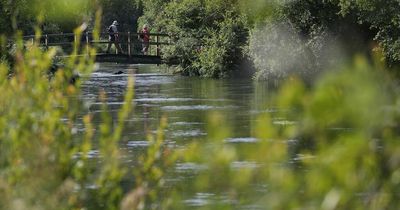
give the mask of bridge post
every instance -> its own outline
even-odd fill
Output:
[[[48,36],[46,33],[45,38],[45,46],[47,50],[48,48]]]
[[[128,33],[128,57],[131,57],[131,35],[129,30]]]
[[[157,35],[156,38],[156,55],[159,56],[160,56],[160,50],[159,39],[159,35]]]
[[[86,45],[87,55],[89,55],[89,36],[87,31],[86,33]]]

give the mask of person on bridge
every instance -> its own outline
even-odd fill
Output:
[[[145,55],[147,55],[149,47],[150,37],[150,33],[147,25],[145,24],[144,23],[142,30],[140,32],[140,38],[142,42],[142,50],[141,52]]]
[[[118,27],[118,22],[115,20],[108,28],[109,37],[109,41],[107,49],[107,53],[109,53],[111,46],[113,43],[117,50],[117,54],[119,53],[123,53],[121,48],[119,44],[119,35],[117,25]]]

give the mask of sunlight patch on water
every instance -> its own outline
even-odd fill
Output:
[[[270,109],[260,110],[252,110],[251,109],[250,114],[259,115],[257,114],[270,113],[276,113],[280,111],[280,109],[276,108],[268,108]]]
[[[170,84],[174,83],[174,79],[170,77],[164,77],[159,76],[155,77],[145,77],[137,78],[135,81],[136,86],[150,86],[164,84]]]
[[[214,110],[219,109],[217,110],[232,109],[237,108],[237,106],[220,106],[202,105],[193,105],[189,106],[187,105],[184,105],[180,106],[165,106],[161,107],[162,110],[167,111],[182,111],[199,110]]]
[[[196,99],[188,98],[139,98],[134,100],[136,102],[173,102],[188,101],[192,101]]]
[[[93,72],[91,76],[92,78],[96,78],[111,77],[119,77],[124,76],[125,78],[126,74],[125,75],[121,74],[116,74],[112,72]]]
[[[225,140],[225,142],[230,143],[256,143],[260,141],[256,138],[250,137],[243,137],[241,138],[229,138]]]
[[[106,102],[107,105],[122,105],[125,103],[123,102]],[[105,103],[102,102],[95,102],[90,105],[101,105]]]
[[[342,131],[347,132],[355,130],[353,129],[355,128],[341,127],[331,127],[333,128],[328,128],[329,130],[338,131]]]
[[[134,77],[155,77],[160,76],[165,77],[169,77],[174,76],[169,74],[153,73],[142,73],[144,74],[139,73],[134,75],[136,76]]]
[[[111,85],[116,86],[127,86],[127,81],[113,81],[111,84]]]
[[[314,155],[306,154],[296,154],[296,157],[292,159],[295,161],[297,161],[309,159],[314,159],[315,157]]]
[[[213,193],[211,193],[197,192],[192,198],[184,200],[183,202],[188,206],[197,207],[203,207],[209,205],[213,205],[217,204],[217,205],[221,204],[228,205],[236,205],[238,204],[237,200],[231,199],[231,196],[227,195],[228,194],[222,195],[217,195]]]
[[[255,162],[249,161],[235,161],[231,163],[231,167],[234,169],[240,169],[245,168],[254,169],[259,167],[259,164]]]
[[[283,120],[281,121],[273,121],[273,124],[276,125],[293,125],[297,123],[293,121],[289,121]]]
[[[135,147],[133,148],[138,147],[147,147],[149,146],[149,142],[147,141],[129,141],[127,144],[128,147]]]
[[[97,150],[91,150],[86,154],[86,158],[90,159],[99,158],[100,156],[100,152]],[[72,157],[75,159],[77,159],[81,157],[83,155],[81,154],[83,153],[79,152],[77,153]]]
[[[202,165],[194,163],[186,162],[188,163],[177,163],[175,169],[178,172],[195,172],[203,170],[206,170],[208,167],[206,165]]]
[[[97,150],[90,150],[87,155],[88,158],[98,158],[100,156],[100,152]]]
[[[163,106],[161,109],[168,111],[184,111],[193,110],[208,110],[217,108],[215,106],[205,105],[194,105],[192,106]]]
[[[172,135],[172,136],[177,137],[190,137],[203,136],[208,134],[198,129],[195,130],[183,131],[174,131]]]
[[[210,198],[216,197],[215,196],[215,194],[209,193],[196,193],[196,194],[193,198],[185,200],[184,203],[189,206],[198,207],[208,205],[211,203]]]
[[[125,122],[140,122],[151,121],[158,120],[158,118],[148,117],[147,118],[141,117],[139,117],[135,118],[137,117],[125,120]]]
[[[205,123],[197,122],[173,122],[175,123],[171,123],[171,125],[181,126],[185,126],[188,125],[186,126],[197,125],[201,125]]]

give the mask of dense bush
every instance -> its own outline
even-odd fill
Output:
[[[399,37],[400,33],[400,24],[399,13],[400,5],[399,1],[393,0],[384,1],[380,0],[356,1],[342,1],[332,0],[340,6],[342,15],[346,17],[349,16],[356,16],[358,23],[368,26],[373,35],[373,39],[377,41],[382,48],[386,58],[389,64],[398,64],[400,60],[400,56],[399,52],[400,46],[400,41]]]
[[[194,75],[204,77],[211,77],[218,78],[230,75],[234,70],[238,70],[236,67],[243,59],[242,47],[246,44],[247,34],[246,24],[237,7],[236,8],[237,1],[217,1],[213,0],[203,1],[184,0],[180,1],[173,1],[166,3],[161,3],[151,9],[145,10],[150,6],[145,6],[144,15],[141,20],[142,23],[150,23],[154,32],[164,32],[170,34],[173,38],[174,45],[163,50],[165,59],[179,59],[181,73],[185,75]],[[150,1],[142,3],[145,5],[153,5],[158,1]],[[159,12],[159,16],[151,16],[155,11]]]

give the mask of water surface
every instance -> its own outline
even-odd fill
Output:
[[[89,112],[94,113],[95,117],[95,123],[99,122],[99,115],[102,111],[98,96],[100,91],[104,91],[107,96],[107,103],[110,113],[116,122],[118,111],[122,104],[128,77],[130,72],[134,72],[135,84],[134,110],[127,120],[120,147],[124,155],[124,160],[130,167],[134,167],[138,157],[149,145],[145,138],[148,133],[154,133],[158,128],[161,117],[166,116],[168,120],[168,125],[165,132],[167,145],[174,147],[183,147],[193,141],[201,141],[208,135],[206,127],[209,116],[218,113],[222,115],[226,123],[231,129],[230,136],[225,139],[224,143],[241,147],[257,144],[259,140],[255,137],[252,129],[257,122],[257,117],[262,113],[277,113],[278,111],[270,101],[276,89],[269,87],[267,83],[256,82],[250,79],[225,79],[221,80],[209,79],[204,79],[159,73],[157,66],[141,65],[131,65],[101,64],[98,70],[92,73],[88,79],[83,85],[83,92],[81,98],[84,102]],[[223,195],[215,195],[210,192],[188,192],[183,205],[194,207],[212,205],[216,203],[230,203],[234,205],[234,201]],[[192,163],[178,163],[174,169],[174,176],[170,177],[169,182],[173,183],[189,181],[197,172],[207,169],[204,165]],[[231,163],[231,168],[235,169],[260,167],[258,163],[251,161],[237,161]],[[272,121],[277,125],[282,125],[295,123],[277,116]],[[98,151],[90,151],[91,158],[98,158]],[[257,209],[257,205],[243,206],[241,209]],[[255,190],[265,190],[263,186],[256,186]]]

